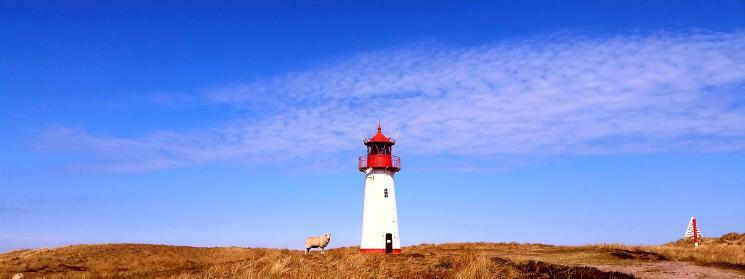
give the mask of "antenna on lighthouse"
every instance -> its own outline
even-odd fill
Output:
[[[369,138],[364,131],[365,130],[361,130],[360,132],[362,137],[363,137],[363,142],[367,140],[368,138],[369,140]]]

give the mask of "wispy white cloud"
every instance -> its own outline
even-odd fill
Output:
[[[426,44],[373,51],[330,61],[305,70],[264,78],[211,91],[203,99],[205,103],[261,108],[263,116],[234,120],[217,127],[205,127],[202,131],[156,132],[144,137],[109,137],[65,129],[49,130],[44,141],[45,146],[74,147],[109,158],[111,170],[134,171],[175,167],[224,160],[246,161],[261,158],[276,160],[333,154],[359,149],[359,130],[369,130],[377,120],[383,120],[386,129],[400,132],[403,153],[420,156],[439,155],[473,156],[512,155],[606,154],[677,151],[696,152],[745,151],[745,33],[695,33],[661,33],[595,38],[563,34],[542,38],[497,42],[477,47],[456,47],[434,44]]]

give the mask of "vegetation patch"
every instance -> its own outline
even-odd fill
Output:
[[[323,254],[316,252],[304,255],[302,250],[224,247],[220,248],[203,248],[180,246],[133,244],[79,245],[48,249],[19,250],[0,255],[0,278],[9,278],[18,273],[23,273],[28,278],[174,278],[186,279],[207,278],[634,278],[634,274],[646,276],[635,267],[652,264],[667,273],[671,272],[668,260],[687,261],[701,265],[714,266],[720,270],[731,269],[745,270],[745,252],[742,234],[729,234],[719,238],[704,238],[698,248],[683,240],[659,246],[592,245],[579,247],[508,243],[470,243],[426,244],[404,247],[403,253],[398,255],[360,254],[357,247],[334,248]],[[698,274],[704,274],[699,268]]]
[[[693,262],[702,265],[714,266],[739,270],[745,270],[745,234],[741,234],[732,232],[724,235],[718,238],[713,238],[705,237],[700,239],[700,245],[696,247],[691,239],[683,239],[663,245],[657,246],[653,246],[639,247],[640,249],[651,252],[660,254],[671,260],[676,260]]]
[[[618,258],[624,259],[628,259],[650,261],[661,261],[668,260],[666,256],[653,252],[646,251],[640,250],[635,250],[617,249],[609,253]]]
[[[580,279],[584,278],[613,279],[632,279],[636,277],[628,274],[617,272],[606,272],[593,267],[583,266],[571,266],[554,264],[538,261],[529,260],[521,263],[511,263],[527,277],[524,278],[575,278]],[[504,259],[494,258],[495,262],[505,261]]]

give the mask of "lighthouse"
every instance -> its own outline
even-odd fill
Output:
[[[392,148],[395,143],[395,139],[387,137],[383,134],[379,123],[375,136],[363,140],[367,150],[367,155],[359,157],[358,168],[364,174],[365,180],[362,233],[360,248],[361,253],[392,253],[396,254],[401,252],[396,205],[396,197],[394,185],[394,174],[400,170],[400,157],[392,155]]]

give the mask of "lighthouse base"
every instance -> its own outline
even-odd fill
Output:
[[[364,248],[360,248],[360,253],[377,253],[384,254],[386,253],[386,249],[365,248]],[[392,249],[392,253],[390,254],[399,254],[401,253],[401,249]]]

